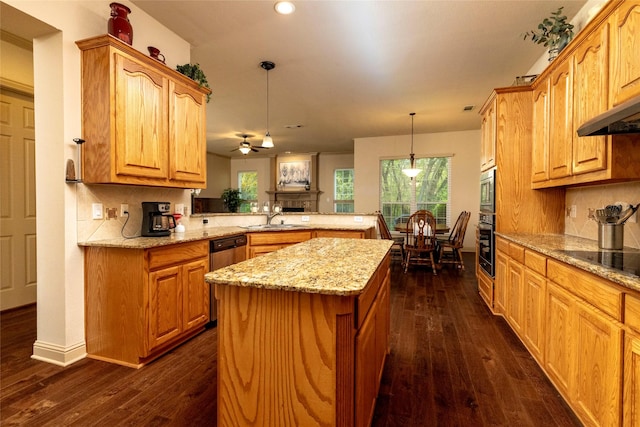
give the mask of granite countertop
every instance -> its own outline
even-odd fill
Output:
[[[106,247],[140,249],[145,249],[189,242],[203,240],[208,240],[242,234],[266,232],[280,232],[325,229],[331,230],[364,231],[372,227],[372,225],[352,225],[330,224],[313,224],[311,225],[299,225],[295,227],[277,228],[250,228],[237,226],[217,227],[213,227],[204,229],[190,230],[183,233],[178,233],[172,232],[169,236],[157,237],[138,237],[126,239],[122,237],[109,239],[90,241],[78,242],[78,246],[85,247]]]
[[[633,290],[640,291],[640,278],[634,274],[605,266],[597,262],[593,262],[572,256],[564,251],[619,252],[640,254],[640,249],[626,248],[619,251],[606,251],[599,248],[596,241],[568,235],[550,234],[542,234],[500,233],[496,232],[496,235],[535,251],[554,259],[576,267]]]
[[[209,283],[224,285],[285,290],[300,292],[347,296],[360,294],[363,290],[392,245],[392,241],[375,239],[317,238],[294,245],[220,269],[207,273],[204,279]]]

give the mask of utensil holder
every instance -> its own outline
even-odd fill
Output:
[[[620,250],[623,249],[624,231],[624,224],[600,223],[598,225],[598,244],[599,248],[604,249]]]

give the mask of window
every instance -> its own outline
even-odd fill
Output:
[[[243,213],[250,212],[250,202],[257,202],[258,182],[258,176],[257,171],[245,171],[243,172],[238,172],[238,187],[240,190],[242,201],[238,210],[238,211]]]
[[[412,213],[411,204],[414,199],[416,205],[414,209],[418,210],[423,209],[431,211],[439,224],[450,224],[450,163],[450,157],[433,157],[429,158],[416,158],[415,167],[423,170],[415,179],[414,183],[401,170],[409,167],[409,159],[401,159],[381,160],[380,168],[381,190],[380,200],[382,213],[390,229]]]
[[[353,199],[354,183],[354,170],[352,169],[336,169],[334,172],[334,211],[342,213],[350,213],[354,212],[354,203]]]

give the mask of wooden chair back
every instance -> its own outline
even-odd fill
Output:
[[[384,218],[381,212],[377,210],[376,215],[377,213],[377,221],[380,235],[382,239],[391,240],[393,240],[392,236]]]
[[[426,210],[418,210],[409,217],[405,231],[406,237],[405,241],[407,247],[410,247],[414,250],[422,251],[426,252],[434,250],[437,244],[435,231],[436,229],[436,222],[435,218],[431,212]]]

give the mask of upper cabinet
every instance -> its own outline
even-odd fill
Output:
[[[82,122],[84,143],[82,148],[83,178],[84,183],[107,183],[186,188],[206,188],[206,96],[210,91],[199,87],[197,83],[115,38],[107,35],[76,42],[82,52]]]
[[[635,54],[640,48],[639,39],[631,29],[640,27],[640,0],[624,2],[610,2],[576,37],[539,77],[533,84],[534,94],[534,118],[531,180],[533,189],[640,179],[640,169],[634,166],[640,162],[640,153],[637,135],[598,136],[578,137],[577,130],[583,123],[604,112],[612,106],[640,93],[640,57]]]
[[[610,95],[610,106],[615,106],[640,94],[640,1],[625,1],[620,3],[619,7],[610,17],[611,34],[610,67],[611,76]]]
[[[495,96],[492,96],[485,104],[480,114],[482,115],[481,128],[482,141],[481,142],[481,171],[485,171],[495,166],[496,162],[495,156],[496,150],[496,118],[497,102]]]

